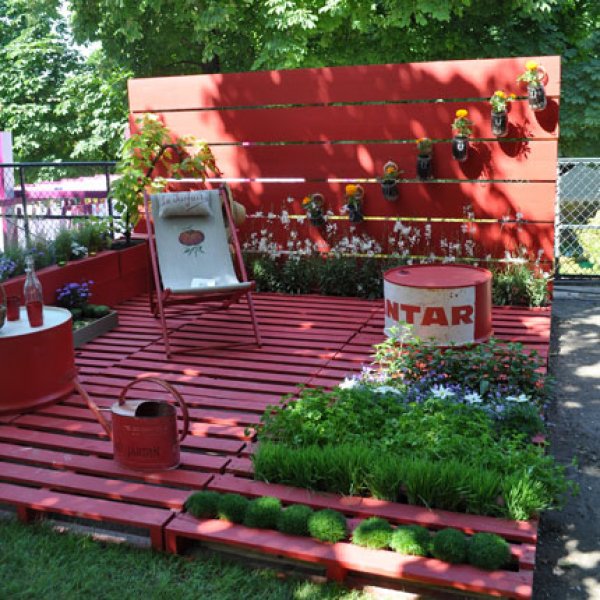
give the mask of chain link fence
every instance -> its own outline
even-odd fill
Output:
[[[600,158],[563,158],[559,160],[555,240],[556,279],[573,278],[600,278]]]
[[[0,163],[0,251],[9,246],[29,247],[37,243],[54,239],[61,229],[70,229],[83,220],[96,219],[112,224],[113,209],[110,194],[111,183],[116,163],[112,161],[101,162],[43,163]]]

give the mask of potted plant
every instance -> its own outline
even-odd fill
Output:
[[[306,212],[312,225],[319,227],[324,225],[325,221],[323,213],[324,199],[323,195],[319,193],[314,193],[305,197],[302,201],[302,207]]]
[[[516,98],[515,94],[511,94],[507,95],[503,90],[496,90],[490,99],[490,103],[492,107],[491,116],[491,128],[492,132],[495,137],[504,137],[507,135],[508,127],[507,104]]]
[[[452,124],[453,135],[452,146],[452,154],[454,159],[460,162],[463,162],[467,160],[468,152],[468,139],[472,131],[472,121],[468,119],[468,111],[465,109],[458,109],[455,114],[455,118]]]
[[[364,190],[361,185],[353,184],[347,184],[345,188],[346,207],[349,215],[349,221],[355,223],[362,222],[364,218],[362,212],[362,202],[364,195]]]
[[[418,178],[422,180],[427,180],[432,178],[432,158],[433,142],[427,137],[416,139],[417,151],[418,153],[416,170]]]
[[[383,175],[381,179],[381,188],[385,199],[389,201],[395,201],[399,198],[398,181],[400,171],[396,162],[389,160],[384,166],[383,171]]]
[[[528,96],[528,102],[533,111],[540,111],[545,109],[547,104],[547,100],[543,81],[546,77],[546,72],[544,68],[533,60],[526,63],[526,70],[517,79],[518,82],[524,82],[527,84]]]
[[[139,127],[139,132],[132,135],[124,144],[120,152],[120,159],[117,165],[117,173],[121,174],[112,187],[112,194],[115,200],[115,207],[124,217],[124,236],[128,245],[130,241],[132,229],[139,220],[139,207],[143,202],[143,192],[147,191],[155,193],[165,191],[169,185],[166,179],[188,177],[204,180],[209,173],[215,176],[221,175],[211,150],[206,143],[188,135],[180,137],[174,136],[155,114],[145,114],[142,118],[135,120]]]

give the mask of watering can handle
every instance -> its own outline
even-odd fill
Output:
[[[152,382],[166,389],[177,401],[180,407],[183,418],[183,428],[179,440],[181,443],[187,435],[189,431],[189,415],[187,406],[182,396],[172,385],[165,381],[156,377],[148,377],[140,379],[135,379],[123,388],[119,396],[119,405],[124,404],[126,395],[129,390],[130,389],[139,383]]]

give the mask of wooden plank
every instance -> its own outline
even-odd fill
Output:
[[[332,178],[353,179],[369,179],[381,176],[384,164],[392,159],[404,170],[403,178],[416,180],[416,165],[414,144],[410,143],[373,143],[265,145],[261,146],[212,146],[217,163],[226,178],[293,178],[326,181]],[[522,142],[473,141],[470,145],[469,159],[462,164],[451,157],[451,143],[441,141],[435,145],[435,175],[437,179],[473,180],[556,181],[557,145],[555,141],[533,141]]]
[[[365,191],[364,212],[369,215],[403,218],[442,218],[463,219],[470,208],[475,219],[500,219],[506,216],[515,219],[517,213],[521,213],[522,219],[549,222],[554,222],[554,201],[556,193],[555,182],[533,182],[529,183],[496,181],[487,183],[466,181],[454,183],[432,181],[423,183],[414,181],[399,183],[399,200],[393,203],[384,200],[378,183],[361,183]],[[261,210],[265,216],[272,213],[278,221],[283,210],[292,215],[304,215],[301,202],[304,197],[313,193],[322,193],[329,207],[338,216],[345,204],[344,191],[345,184],[325,182],[266,184],[250,182],[231,184],[235,199],[246,206],[250,215]],[[402,168],[408,168],[412,162],[408,161]]]
[[[532,572],[513,573],[506,571],[487,572],[467,565],[451,565],[435,559],[405,556],[389,551],[373,550],[346,543],[326,544],[307,538],[291,536],[274,531],[259,530],[214,520],[197,520],[186,515],[178,515],[165,528],[166,550],[176,553],[178,538],[184,538],[218,542],[258,551],[326,565],[330,575],[342,580],[348,570],[373,575],[409,580],[471,592],[501,595],[511,598],[525,599],[531,597],[533,578]]]
[[[212,473],[221,472],[229,462],[228,458],[211,455],[204,456],[205,462],[203,468],[207,473],[182,469],[172,470],[152,473],[134,470],[122,466],[110,459],[53,450],[24,445],[17,445],[19,440],[12,440],[12,443],[0,443],[0,458],[12,461],[74,471],[113,478],[120,478],[136,481],[182,487],[186,489],[202,489],[212,477]]]
[[[162,529],[172,516],[171,511],[152,507],[137,506],[135,511],[126,510],[127,504],[113,501],[98,499],[91,499],[84,497],[4,483],[0,483],[0,501],[31,511],[43,513],[55,513],[93,520],[114,522],[149,529],[153,547],[157,550],[163,549]],[[26,512],[21,511],[19,515],[23,518],[30,517]]]
[[[5,463],[0,474],[1,480],[24,485],[41,486],[60,491],[137,504],[147,505],[178,510],[182,510],[189,493],[188,491],[156,485],[128,482],[116,479],[77,474],[68,471]]]
[[[538,56],[498,59],[489,59],[319,68],[185,76],[129,80],[128,86],[130,109],[135,112],[257,106],[275,104],[309,104],[318,103],[392,101],[449,98],[488,98],[495,90],[518,91],[516,79],[524,70],[527,60],[534,60],[545,67],[549,75],[547,93],[551,96],[558,95],[560,87],[560,56]]]
[[[509,540],[534,544],[537,539],[537,523],[524,521],[514,521],[483,516],[465,514],[439,510],[429,510],[422,507],[401,504],[368,498],[345,496],[340,497],[333,494],[318,494],[304,489],[276,484],[271,484],[225,475],[218,475],[213,478],[207,488],[221,492],[234,492],[253,497],[268,495],[279,497],[285,504],[300,503],[317,508],[329,508],[363,517],[378,516],[399,524],[419,524],[432,529],[442,529],[448,527],[454,527],[470,534],[481,532],[495,533]]]
[[[313,142],[373,140],[413,140],[423,137],[434,139],[447,139],[452,137],[452,125],[457,109],[468,109],[470,119],[473,123],[472,138],[495,138],[491,131],[490,118],[491,108],[488,100],[434,103],[318,106],[300,106],[257,109],[250,111],[231,110],[163,112],[160,116],[170,130],[180,135],[190,134],[207,141],[210,145],[242,142],[246,144],[270,142]],[[557,139],[559,102],[553,99],[546,111],[554,111],[554,120],[540,122],[539,117],[530,108],[526,99],[511,102],[508,113],[508,138]]]

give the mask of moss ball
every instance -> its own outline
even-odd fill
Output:
[[[411,525],[398,527],[391,535],[389,546],[397,552],[408,555],[427,556],[430,551],[431,538],[428,530],[418,525]]]
[[[185,504],[187,511],[197,518],[215,518],[217,514],[217,504],[220,498],[220,493],[209,491],[198,491],[189,496]]]
[[[445,562],[457,564],[466,562],[468,545],[466,536],[460,531],[456,529],[449,528],[440,531],[434,536],[431,548],[431,554],[436,558]]]
[[[238,494],[225,494],[220,497],[217,506],[217,516],[219,519],[229,521],[235,523],[243,523],[249,502],[248,499]]]
[[[321,541],[330,542],[337,542],[343,540],[347,537],[347,525],[346,518],[340,513],[331,509],[325,509],[315,513],[309,518],[308,525],[309,532],[312,537]]]
[[[388,547],[392,535],[393,529],[389,522],[384,519],[376,517],[372,517],[362,521],[354,531],[352,535],[352,542],[360,546],[379,549]]]
[[[260,497],[249,502],[246,511],[245,517],[243,523],[249,527],[267,529],[276,529],[278,519],[282,509],[281,503],[279,499],[272,497]]]
[[[504,539],[497,535],[486,533],[478,533],[472,536],[468,546],[468,559],[470,564],[477,567],[488,570],[494,570],[499,569],[506,565],[510,559],[510,546]]]
[[[280,513],[277,524],[277,528],[280,532],[292,535],[305,536],[309,536],[308,521],[314,512],[309,506],[299,504],[290,506],[285,509]]]

